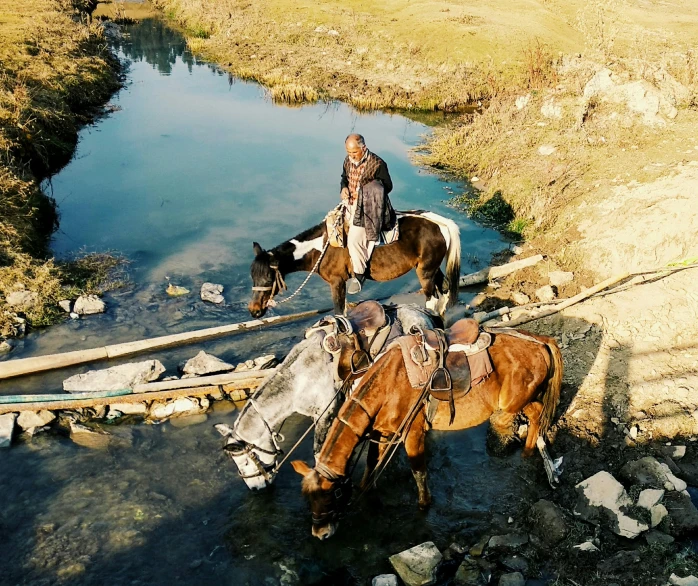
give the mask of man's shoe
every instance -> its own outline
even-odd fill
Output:
[[[358,274],[354,277],[350,278],[347,282],[347,294],[351,295],[358,294],[362,289],[362,285],[365,279],[365,276],[361,274]]]

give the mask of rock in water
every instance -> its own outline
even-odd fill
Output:
[[[205,423],[208,419],[208,415],[205,413],[196,413],[198,414],[189,415],[181,417],[171,419],[170,422],[174,427],[182,428],[200,424]]]
[[[20,413],[17,419],[17,424],[24,430],[45,426],[56,418],[55,414],[47,410],[42,410],[37,412],[29,411],[24,411]]]
[[[633,505],[632,501],[622,485],[607,471],[602,471],[576,485],[578,496],[578,501],[573,513],[585,520],[598,525],[603,521],[612,520],[609,528],[615,533],[623,537],[634,538],[649,529],[648,525],[626,515],[622,510]]]
[[[399,576],[407,586],[427,586],[436,583],[436,571],[442,559],[442,555],[433,542],[426,542],[412,548],[390,557],[389,560],[395,570]]]
[[[515,572],[513,573],[505,574],[501,576],[499,582],[499,586],[525,586],[525,580],[523,576],[520,572]]]
[[[6,354],[10,352],[15,348],[16,344],[15,340],[8,339],[6,340],[0,340],[0,355]]]
[[[103,430],[95,430],[74,422],[71,422],[70,427],[70,437],[73,442],[79,445],[93,449],[105,449],[109,446],[111,435]]]
[[[210,283],[207,282],[202,285],[200,293],[201,300],[217,304],[223,304],[225,300],[222,294],[224,289],[223,285]]]
[[[167,286],[166,292],[167,294],[174,297],[181,296],[188,294],[190,291],[183,287],[174,285],[171,283]]]
[[[16,419],[17,415],[13,413],[0,415],[0,448],[5,448],[10,447]]]
[[[138,384],[155,381],[166,370],[159,360],[149,360],[137,363],[130,363],[102,370],[90,371],[70,377],[63,382],[64,391],[77,393],[91,391],[116,390],[131,388]]]
[[[392,574],[383,574],[377,576],[373,578],[372,582],[372,586],[398,586],[398,580],[396,575]]]
[[[73,308],[73,312],[79,315],[89,315],[103,313],[106,307],[104,302],[100,298],[95,295],[89,295],[85,296],[81,296],[76,300]]]
[[[186,362],[181,368],[182,372],[187,375],[191,375],[198,376],[226,372],[234,370],[235,366],[225,362],[214,356],[201,350],[197,355]]]

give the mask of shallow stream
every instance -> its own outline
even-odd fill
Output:
[[[477,226],[445,203],[460,188],[412,164],[410,151],[430,128],[398,115],[359,114],[341,103],[290,108],[273,104],[258,85],[239,81],[190,55],[181,35],[159,20],[149,19],[127,28],[128,37],[116,47],[123,59],[130,61],[127,86],[113,99],[114,112],[83,131],[75,159],[45,187],[58,201],[61,225],[52,245],[58,257],[84,250],[118,250],[131,259],[129,286],[107,295],[108,312],[30,333],[11,358],[88,348],[249,319],[247,311],[253,239],[270,248],[318,222],[338,199],[344,136],[353,131],[364,133],[370,148],[386,159],[396,186],[391,198],[397,209],[428,209],[455,219],[461,228],[464,271],[480,269],[504,244],[496,232]],[[119,425],[114,432],[124,436],[122,447],[95,452],[53,435],[36,436],[0,453],[0,584],[367,584],[371,576],[390,570],[387,556],[428,539],[445,548],[455,537],[466,542],[505,518],[520,500],[520,457],[492,460],[485,454],[484,430],[432,434],[429,440],[431,484],[435,504],[427,514],[417,513],[415,487],[405,461],[400,458],[385,474],[378,489],[346,517],[335,537],[323,544],[310,535],[310,514],[301,496],[299,479],[289,466],[282,471],[273,490],[250,493],[223,452],[212,423],[232,420],[235,414],[217,412],[203,425]],[[256,333],[155,354],[173,374],[177,364],[203,348],[232,363],[270,352],[282,357],[302,335],[303,322]],[[57,392],[66,376],[88,369],[84,367],[2,382],[0,393]],[[314,277],[304,293],[278,313],[330,306],[327,285]],[[368,285],[363,298],[409,293],[419,287],[413,273],[392,283]],[[205,280],[225,285],[226,306],[215,307],[198,300],[198,290]],[[165,293],[167,279],[192,291],[187,297],[169,298]],[[283,428],[289,444],[306,422],[300,417]],[[297,273],[287,280],[292,291],[305,276]],[[311,445],[307,441],[299,455],[310,460]]]

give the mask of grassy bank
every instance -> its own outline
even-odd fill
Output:
[[[77,142],[78,129],[98,114],[98,109],[118,87],[119,64],[111,54],[98,27],[86,25],[69,2],[50,0],[4,0],[0,7],[0,335],[11,335],[17,326],[14,309],[7,306],[4,298],[14,290],[25,290],[37,293],[36,303],[21,309],[32,324],[43,324],[52,320],[55,302],[65,297],[66,270],[46,259],[48,239],[57,222],[55,203],[40,190],[39,182],[69,161]]]

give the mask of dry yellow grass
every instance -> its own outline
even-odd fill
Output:
[[[10,329],[15,320],[4,304],[4,295],[15,288],[24,288],[40,293],[40,303],[29,312],[30,319],[37,323],[46,323],[52,311],[50,305],[61,282],[54,266],[39,259],[46,254],[47,241],[56,220],[54,203],[39,190],[39,180],[69,161],[77,140],[77,129],[118,86],[117,75],[118,64],[108,51],[98,29],[81,23],[79,16],[73,14],[72,4],[49,0],[3,0],[0,9],[0,332]]]

